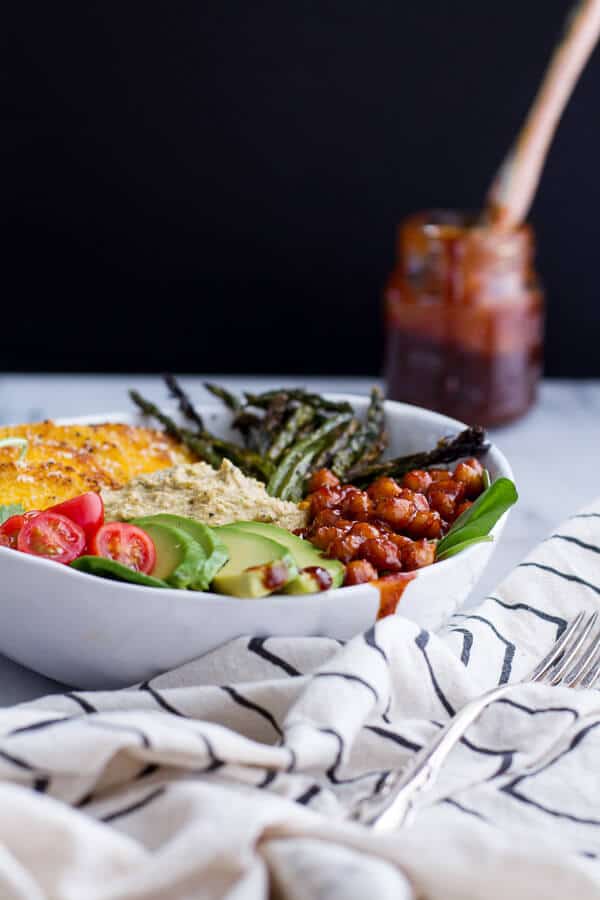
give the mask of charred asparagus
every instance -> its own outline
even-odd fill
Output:
[[[413,469],[424,469],[449,463],[464,457],[473,456],[478,457],[484,454],[489,448],[484,429],[478,425],[466,429],[454,437],[448,437],[441,439],[432,451],[421,452],[365,466],[358,465],[347,472],[346,477],[357,485],[365,484],[377,477],[384,476],[398,478]]]

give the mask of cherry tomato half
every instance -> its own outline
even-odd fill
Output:
[[[0,546],[17,549],[17,539],[25,521],[24,516],[19,514],[11,517],[4,522],[0,527]]]
[[[102,526],[91,541],[90,550],[92,554],[114,560],[133,570],[146,574],[151,574],[156,562],[156,552],[154,543],[148,534],[140,528],[132,524],[117,522],[112,522]]]
[[[48,511],[65,516],[82,528],[85,533],[88,545],[96,533],[104,522],[104,504],[99,494],[92,492],[88,492],[52,507]]]
[[[17,538],[17,549],[28,554],[39,556],[65,564],[69,563],[82,554],[86,544],[86,536],[82,528],[65,516],[54,512],[46,511],[30,517],[25,516],[23,524]]]

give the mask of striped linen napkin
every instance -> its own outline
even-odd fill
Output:
[[[344,646],[326,638],[241,638],[175,671],[123,692],[65,693],[0,712],[0,897],[4,900],[183,900],[189,898],[320,900],[496,898],[562,900],[600,897],[600,694],[526,684],[486,711],[453,753],[410,828],[383,836],[346,821],[347,810],[361,797],[379,792],[385,772],[402,767],[465,702],[492,686],[520,677],[545,653],[577,610],[597,608],[600,591],[600,501],[565,523],[474,610],[457,614],[435,635],[399,617],[390,616]]]

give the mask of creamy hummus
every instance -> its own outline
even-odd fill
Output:
[[[119,490],[107,490],[102,492],[107,520],[124,520],[161,513],[169,513],[187,516],[210,525],[219,525],[246,520],[268,522],[293,531],[306,525],[308,515],[295,504],[269,496],[263,484],[246,476],[228,460],[223,460],[220,469],[216,470],[206,463],[182,464],[150,474],[136,477]]]

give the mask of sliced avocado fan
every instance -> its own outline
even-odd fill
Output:
[[[134,519],[132,524],[136,525],[144,530],[150,536],[154,543],[156,551],[156,563],[151,576],[157,578],[176,588],[190,588],[200,578],[207,558],[203,548],[186,531],[148,519]]]
[[[214,529],[189,517],[163,513],[136,519],[134,523],[143,529],[148,530],[148,525],[156,524],[165,526],[185,532],[201,549],[204,556],[204,560],[189,586],[193,590],[203,591],[208,589],[216,574],[225,564],[229,557],[227,547],[218,537]]]

